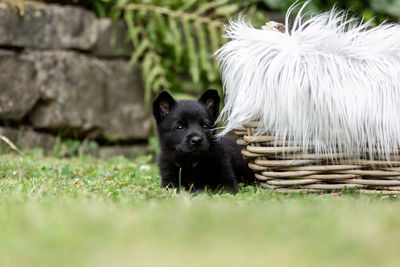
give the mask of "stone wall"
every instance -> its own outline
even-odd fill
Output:
[[[0,133],[21,144],[26,148],[34,146],[51,147],[51,141],[45,142],[44,139],[53,141],[55,135],[84,139],[88,137],[96,139],[102,143],[113,144],[121,143],[130,144],[146,140],[151,134],[151,121],[148,105],[143,103],[143,89],[139,67],[129,65],[129,56],[132,51],[131,47],[125,43],[125,26],[122,22],[117,25],[116,45],[111,46],[110,42],[112,22],[108,19],[98,19],[92,12],[76,6],[62,6],[50,4],[43,4],[27,7],[23,16],[16,11],[0,3]],[[35,133],[38,137],[38,141],[33,141]],[[25,136],[20,141],[18,136]]]

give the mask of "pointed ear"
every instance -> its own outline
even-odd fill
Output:
[[[173,107],[176,103],[174,99],[168,92],[164,91],[159,94],[159,96],[154,100],[153,105],[153,115],[156,120],[157,123],[161,122],[168,114]]]
[[[216,120],[219,112],[220,98],[218,94],[218,91],[214,89],[210,89],[201,95],[201,96],[198,101],[204,105],[206,106],[207,110],[209,110]]]

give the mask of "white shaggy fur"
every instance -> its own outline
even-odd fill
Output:
[[[396,154],[400,145],[400,24],[383,24],[371,29],[369,23],[357,23],[356,19],[348,18],[346,13],[334,10],[313,17],[305,21],[300,11],[296,17],[291,29],[288,22],[292,7],[286,15],[286,32],[256,29],[241,17],[235,22],[231,21],[225,36],[231,40],[216,52],[221,69],[226,102],[220,118],[225,120],[224,131],[220,134],[225,134],[234,128],[252,120],[260,120],[259,134],[266,131],[275,134],[278,139],[290,141],[306,150],[312,146],[316,153],[351,153],[358,159],[367,150],[370,156],[390,160],[390,153]]]

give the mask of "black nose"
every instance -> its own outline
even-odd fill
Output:
[[[201,145],[202,141],[202,138],[198,136],[193,136],[190,141],[191,141],[192,146],[193,145],[197,145],[195,146]]]

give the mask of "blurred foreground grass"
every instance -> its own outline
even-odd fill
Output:
[[[12,154],[2,154],[0,158],[0,266],[398,266],[400,241],[400,203],[398,197],[364,196],[350,193],[343,196],[285,195],[254,187],[242,188],[238,195],[221,194],[213,195],[204,193],[196,195],[180,194],[160,189],[157,168],[148,158],[143,157],[132,161],[119,157],[106,160],[84,157],[67,159],[43,158],[37,155],[22,157]]]

